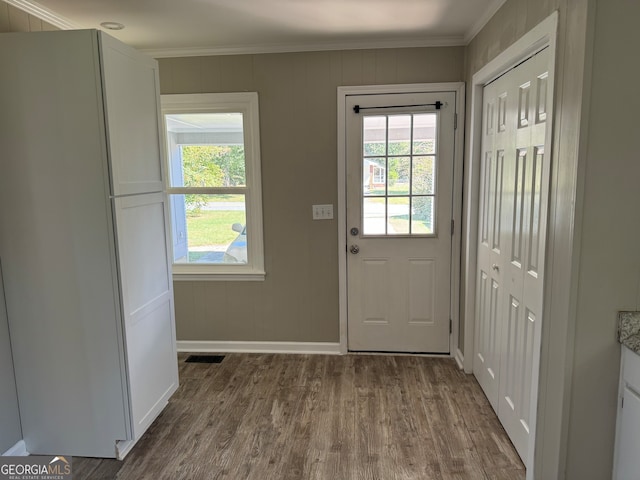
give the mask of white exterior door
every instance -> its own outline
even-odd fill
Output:
[[[549,175],[549,157],[545,142],[550,115],[551,99],[548,50],[544,50],[485,87],[483,102],[483,136],[478,249],[476,327],[474,373],[524,462],[527,462],[530,437],[535,416],[535,404],[542,315],[545,247]]]
[[[451,285],[451,233],[454,155],[455,92],[348,96],[346,102],[347,221],[348,349],[355,351],[380,351],[449,353]]]

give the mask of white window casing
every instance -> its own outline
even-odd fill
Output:
[[[246,186],[226,187],[172,187],[170,175],[167,176],[166,192],[170,198],[174,195],[197,194],[244,194],[246,204],[247,264],[207,263],[173,263],[173,280],[250,280],[259,281],[265,278],[264,260],[261,175],[258,93],[254,92],[239,92],[237,93],[183,94],[161,95],[161,102],[164,132],[168,136],[166,116],[174,114],[241,113],[243,118],[243,132],[245,163]],[[164,142],[167,146],[166,157],[167,171],[171,171],[171,153],[168,147],[168,142]],[[172,226],[172,236],[175,230]],[[175,238],[172,244],[176,244]]]

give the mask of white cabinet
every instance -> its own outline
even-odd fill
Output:
[[[168,237],[168,218],[161,156],[157,62],[95,30],[71,31],[0,34],[0,91],[3,95],[0,113],[0,248],[23,434],[28,452],[35,454],[55,454],[98,457],[123,457],[162,410],[178,385],[174,311]]]
[[[640,476],[640,356],[627,348],[623,346],[621,372],[620,397],[619,402],[615,453],[614,480],[637,480]]]

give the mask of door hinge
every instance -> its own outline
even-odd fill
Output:
[[[452,319],[450,319],[449,326],[449,333],[452,334]]]
[[[458,127],[458,115],[456,112],[454,115],[454,129],[455,131]]]
[[[455,225],[455,222],[452,218],[451,223],[451,234],[453,237],[454,233]]]

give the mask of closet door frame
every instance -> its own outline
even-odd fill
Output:
[[[458,351],[458,357],[463,358],[463,366],[466,373],[473,373],[476,297],[478,226],[478,211],[480,188],[483,102],[483,87],[544,48],[549,48],[550,57],[549,84],[550,92],[554,90],[558,12],[554,13],[548,17],[473,75],[471,86],[471,107],[469,139],[466,155],[464,195],[466,199],[465,203],[463,264],[464,292],[464,300],[461,306],[464,313],[464,334],[459,343],[464,346],[464,354]],[[539,367],[552,354],[542,347],[547,356],[543,358],[539,347],[534,358],[535,370],[532,381],[532,397],[538,405],[545,400],[539,396],[540,390],[544,394],[554,386],[539,383]],[[536,438],[535,425],[531,433],[531,442],[526,463],[532,467],[527,469],[527,479],[534,479],[534,465],[541,462],[534,447],[542,442]],[[550,121],[546,132],[548,152],[552,151],[553,130]],[[545,282],[545,294],[551,282],[552,271],[550,270]],[[543,335],[538,343],[538,347],[546,341],[543,327]],[[548,317],[549,306],[545,304],[543,316]],[[532,413],[540,421],[539,412],[535,408]],[[561,409],[563,405],[552,405],[553,409]],[[545,435],[554,435],[554,432],[544,432]],[[551,153],[548,158],[554,159]]]

